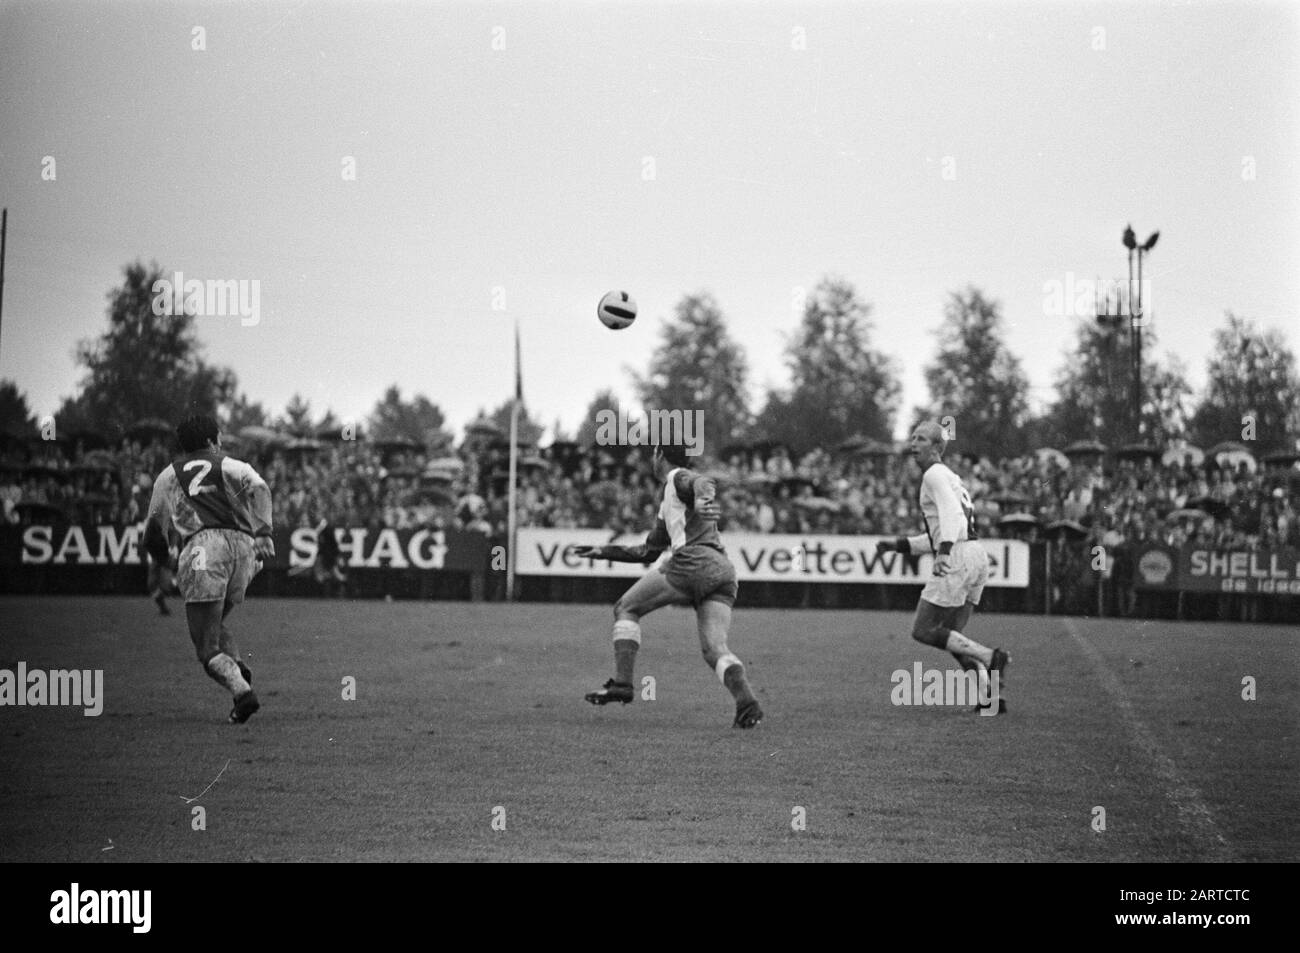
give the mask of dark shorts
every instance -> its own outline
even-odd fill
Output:
[[[152,594],[159,591],[166,595],[178,595],[179,591],[174,572],[166,566],[160,564],[152,558],[148,558],[147,583],[147,593]]]
[[[695,546],[683,548],[673,555],[661,569],[670,584],[687,596],[691,604],[697,606],[707,601],[717,601],[729,606],[734,606],[738,591],[735,568],[726,555],[711,547]]]

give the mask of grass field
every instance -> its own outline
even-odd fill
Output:
[[[941,666],[947,657],[909,640],[910,617],[890,613],[738,609],[730,646],[746,661],[768,717],[756,731],[733,731],[731,699],[699,658],[692,614],[671,609],[647,618],[637,677],[654,676],[656,700],[596,710],[581,699],[611,672],[608,609],[582,606],[257,600],[242,606],[231,619],[264,707],[246,726],[228,726],[229,697],[200,672],[179,613],[164,620],[144,598],[0,598],[0,669],[104,669],[105,702],[98,718],[67,708],[0,707],[0,861],[696,860],[1241,861],[1300,859],[1300,641],[1285,627],[976,615],[969,634],[1010,650],[1007,717],[983,718],[957,708],[895,707],[890,699],[893,670]],[[1245,675],[1258,679],[1257,701],[1241,699]],[[207,830],[192,830],[193,807],[203,806]],[[356,679],[356,700],[342,699],[346,676]],[[1093,830],[1094,807],[1105,809],[1105,831]],[[792,829],[795,808],[804,808],[806,830]],[[492,829],[496,807],[504,808],[505,830]]]

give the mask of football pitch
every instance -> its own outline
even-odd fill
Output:
[[[93,718],[72,707],[0,707],[0,861],[810,861],[1251,861],[1300,859],[1300,647],[1295,630],[1274,626],[975,615],[970,636],[1010,650],[1006,717],[981,717],[959,707],[896,706],[891,700],[894,671],[946,666],[947,656],[909,639],[910,617],[899,613],[737,609],[730,646],[745,661],[767,717],[755,731],[732,730],[732,700],[700,658],[692,613],[668,609],[646,618],[636,681],[652,676],[654,699],[597,709],[581,699],[613,671],[608,607],[436,602],[249,601],[230,618],[264,707],[246,726],[227,725],[230,697],[202,673],[193,655],[180,606],[166,619],[143,597],[0,598],[0,668],[103,670],[103,712]],[[1256,700],[1242,699],[1245,676],[1256,679]]]

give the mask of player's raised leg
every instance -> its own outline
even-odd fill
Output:
[[[1003,693],[1005,689],[1005,668],[1011,657],[1002,649],[994,647],[992,651],[992,659],[987,667],[980,666],[968,656],[952,653],[964,671],[975,671],[980,680],[981,697],[987,698],[990,691],[987,681],[995,672],[997,678],[996,693],[998,697],[998,713],[1006,713],[1006,703]],[[964,630],[971,618],[976,607],[974,603],[968,601],[954,611],[949,626],[954,631],[964,634]],[[977,712],[989,706],[978,703],[974,706]]]
[[[971,618],[976,607],[974,603],[967,602],[954,611],[948,628],[962,635]],[[1001,671],[1009,660],[1009,656],[1004,650],[994,647],[992,651],[992,660],[988,667],[990,671]],[[963,669],[969,669],[973,664],[970,658],[953,652],[954,657],[962,664]]]
[[[586,695],[584,699],[593,704],[602,705],[615,701],[627,704],[634,699],[633,681],[636,657],[641,641],[640,618],[663,606],[688,602],[688,598],[668,582],[664,574],[654,568],[628,589],[615,605],[613,610],[615,619],[612,635],[615,658],[615,676],[600,689]]]
[[[981,697],[987,697],[989,675],[996,671],[998,679],[999,712],[1006,712],[1005,700],[1000,695],[1003,686],[1003,674],[1010,657],[1001,648],[990,648],[964,635],[962,631],[969,622],[975,607],[970,601],[958,607],[939,606],[922,599],[918,604],[912,635],[915,640],[949,651],[965,671],[975,671],[979,680]]]
[[[970,603],[966,603],[957,609],[953,610],[948,627],[957,632],[962,634],[972,615],[975,606]],[[970,657],[953,652],[953,656],[965,671],[977,670],[978,666]]]
[[[733,609],[727,602],[708,598],[697,607],[697,621],[701,650],[705,661],[732,695],[736,703],[736,712],[733,727],[752,728],[761,722],[763,714],[749,684],[743,662],[728,648],[727,641]]]
[[[994,650],[963,635],[955,626],[960,607],[943,607],[921,598],[918,603],[911,637],[918,641],[949,652],[960,660],[966,658],[986,667],[991,666]]]
[[[960,661],[964,659],[987,666],[992,662],[992,649],[963,635],[958,627],[963,607],[945,607],[921,599],[918,603],[911,635],[913,639],[951,653]]]

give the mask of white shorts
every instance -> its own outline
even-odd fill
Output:
[[[257,566],[252,537],[239,531],[213,528],[201,530],[189,539],[180,554],[177,582],[185,603],[214,602],[234,604],[244,601],[246,588],[255,574]]]
[[[978,605],[989,575],[989,557],[983,545],[978,540],[956,542],[951,553],[948,572],[942,577],[932,575],[922,591],[921,598],[929,603],[948,608],[959,607],[967,603]]]

